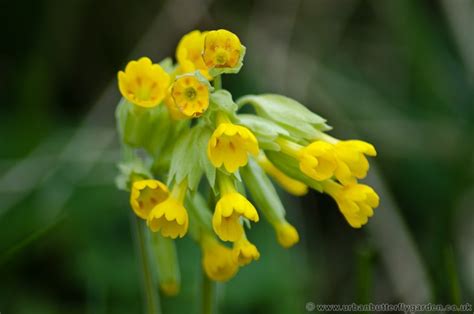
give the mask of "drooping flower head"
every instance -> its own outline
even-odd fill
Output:
[[[130,61],[127,65],[124,71],[119,71],[118,76],[119,89],[123,97],[124,97],[129,101],[139,106],[149,108],[157,106],[164,99],[168,87],[170,83],[170,77],[162,68],[159,64],[152,64],[152,61],[148,57],[143,57],[136,61]]]
[[[233,181],[227,176],[223,174],[218,175],[219,186],[221,197],[216,205],[212,220],[213,229],[222,241],[231,241],[233,242],[239,240],[244,234],[241,218],[242,217],[254,222],[258,222],[259,218],[258,214],[254,206],[242,195],[236,191]]]
[[[237,66],[242,52],[242,48],[240,40],[235,34],[226,30],[221,29],[214,31],[209,31],[205,36],[204,48],[202,56],[205,63],[208,68],[232,68]]]
[[[299,242],[299,235],[296,229],[290,224],[286,221],[284,220],[280,222],[273,225],[276,231],[279,244],[285,248],[287,248],[291,247],[297,243]]]
[[[238,170],[238,168],[246,165],[248,161],[248,152],[256,156],[259,151],[258,141],[252,132],[245,127],[233,124],[230,121],[226,122],[220,123],[212,135],[208,143],[207,152],[208,158],[217,169],[223,165],[228,172],[232,173]]]
[[[143,219],[147,219],[152,209],[158,204],[164,201],[168,197],[169,193],[168,189],[165,184],[157,180],[138,180],[140,181],[135,181],[132,185],[130,196],[130,203],[132,208],[138,217]]]
[[[150,229],[154,232],[160,232],[162,236],[172,238],[183,237],[187,232],[189,223],[188,214],[183,204],[187,188],[187,183],[185,179],[179,184],[175,184],[168,198],[153,208],[148,217],[147,223]]]
[[[178,45],[176,51],[176,57],[179,64],[179,71],[182,73],[190,73],[199,70],[202,75],[208,79],[211,79],[210,75],[209,75],[207,66],[204,62],[202,55],[204,48],[204,42],[205,36],[207,32],[202,32],[202,34],[199,30],[195,30],[183,36]]]
[[[335,173],[336,178],[343,184],[352,184],[356,183],[356,178],[361,179],[365,178],[369,169],[369,163],[366,156],[376,156],[376,151],[373,145],[363,141],[357,140],[349,140],[347,141],[339,141],[334,146],[337,159],[337,166]]]
[[[201,241],[201,245],[203,252],[202,265],[208,277],[214,280],[223,282],[229,280],[237,273],[239,266],[234,260],[232,250],[221,244],[215,239],[207,234]]]
[[[258,250],[255,245],[248,241],[244,235],[242,238],[235,242],[232,250],[233,252],[234,261],[239,265],[242,266],[249,264],[251,262],[260,258],[260,254]]]
[[[334,152],[334,148],[332,144],[322,141],[315,141],[307,146],[300,150],[299,155],[300,165],[300,169],[303,173],[312,178],[318,181],[322,181],[331,178],[334,174],[337,164]]]
[[[350,225],[355,228],[359,228],[368,222],[368,218],[373,216],[374,212],[373,209],[379,206],[379,197],[376,193],[370,186],[362,184],[351,184],[343,186],[333,181],[329,180],[323,183],[324,190],[334,198],[340,210]]]
[[[209,86],[200,81],[194,75],[185,75],[176,79],[171,88],[171,96],[177,109],[184,115],[188,117],[198,117],[206,111],[209,105]]]

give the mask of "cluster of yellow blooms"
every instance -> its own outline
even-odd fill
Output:
[[[376,151],[371,144],[357,140],[339,140],[324,133],[330,129],[325,120],[294,100],[275,94],[247,95],[234,102],[230,93],[221,87],[221,74],[236,73],[240,70],[246,49],[234,33],[222,29],[208,32],[193,31],[182,38],[177,47],[175,64],[169,58],[156,65],[147,56],[128,63],[124,71],[118,72],[118,85],[123,98],[117,109],[118,127],[124,149],[124,161],[121,165],[122,179],[118,185],[130,191],[130,204],[136,215],[145,221],[150,231],[161,237],[172,239],[190,234],[202,249],[202,262],[205,273],[213,280],[226,281],[235,275],[239,268],[261,257],[257,247],[247,239],[244,226],[259,222],[260,212],[275,229],[277,240],[286,249],[299,241],[298,231],[285,219],[284,208],[269,177],[289,193],[300,196],[306,194],[310,188],[329,194],[336,202],[345,219],[354,229],[365,225],[379,203],[379,198],[372,188],[357,181],[367,175],[369,164],[366,156],[376,156]],[[239,113],[239,108],[249,104],[256,113],[250,114]],[[248,192],[255,206],[247,199]],[[175,288],[167,290],[171,293],[177,292]]]

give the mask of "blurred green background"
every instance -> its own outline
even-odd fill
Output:
[[[335,130],[331,133],[342,138],[361,138],[374,144],[379,150],[367,182],[375,187],[383,200],[374,217],[363,230],[350,229],[330,198],[313,192],[300,199],[283,194],[290,221],[300,230],[301,242],[289,251],[278,246],[268,223],[260,222],[248,235],[261,251],[261,259],[244,268],[228,284],[217,286],[221,313],[306,313],[305,303],[426,303],[457,304],[474,301],[474,36],[474,2],[467,0],[414,1],[408,0],[365,1],[361,0],[242,0],[238,1],[184,0],[152,1],[37,0],[1,2],[2,40],[0,58],[0,313],[138,313],[144,311],[139,263],[132,235],[128,196],[114,187],[118,146],[114,128],[114,110],[120,96],[116,86],[116,72],[130,60],[147,54],[156,62],[173,54],[179,38],[190,30],[226,28],[238,34],[248,51],[241,74],[224,77],[223,84],[236,97],[251,93],[275,92],[293,97],[327,118]],[[177,241],[184,287],[178,297],[162,300],[163,313],[200,313],[200,251],[189,238]]]

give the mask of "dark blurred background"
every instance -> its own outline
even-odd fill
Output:
[[[226,313],[306,313],[305,303],[426,303],[457,304],[474,301],[474,36],[474,2],[467,0],[411,1],[320,0],[154,1],[37,0],[0,2],[1,35],[0,72],[0,313],[138,313],[143,311],[140,272],[131,232],[128,196],[114,187],[115,163],[119,158],[113,111],[120,97],[116,85],[116,74],[129,60],[146,55],[157,61],[172,55],[181,36],[194,29],[226,28],[238,34],[248,51],[240,75],[224,76],[223,84],[236,98],[243,94],[270,92],[289,95],[325,117],[334,128],[333,134],[342,138],[361,138],[374,144],[379,152],[367,181],[379,191],[382,201],[374,217],[363,230],[351,229],[330,199],[314,191],[299,199],[283,194],[290,220],[300,230],[301,242],[289,251],[277,246],[271,227],[263,221],[248,235],[261,251],[261,260],[243,268],[231,282],[218,288],[221,312]],[[199,313],[200,251],[189,238],[177,241],[184,284],[180,296],[161,301],[165,313]]]

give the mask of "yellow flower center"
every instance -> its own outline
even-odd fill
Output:
[[[178,78],[173,84],[171,93],[175,106],[181,113],[187,117],[197,117],[206,111],[209,105],[209,89],[207,85],[199,81],[195,76],[188,75]]]
[[[216,53],[215,61],[217,65],[225,65],[227,62],[229,58],[229,53],[223,49],[219,49]]]
[[[190,101],[194,100],[195,99],[197,95],[197,91],[192,87],[187,87],[184,93],[184,94],[186,98]]]

